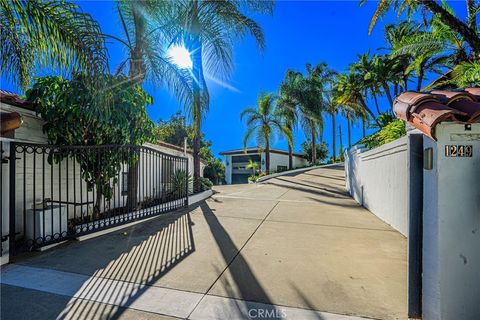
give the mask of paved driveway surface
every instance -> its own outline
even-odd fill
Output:
[[[286,318],[293,319],[352,319],[356,316],[383,319],[406,319],[406,238],[358,205],[345,193],[343,167],[314,169],[301,174],[277,177],[261,184],[222,186],[216,187],[214,196],[201,204],[90,240],[75,242],[19,260],[2,271],[2,319],[49,319],[53,318],[98,319],[116,318],[129,319],[168,319],[172,317],[196,319]]]

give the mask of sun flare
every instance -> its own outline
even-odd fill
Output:
[[[185,47],[181,46],[172,46],[168,49],[167,54],[168,58],[176,65],[180,68],[185,69],[191,69],[192,67],[192,61],[190,55],[190,53]]]

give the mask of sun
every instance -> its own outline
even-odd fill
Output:
[[[179,67],[179,68],[186,69],[191,69],[192,67],[192,59],[191,61],[190,53],[185,47],[181,46],[171,46],[167,51],[167,56],[171,61],[173,63]]]

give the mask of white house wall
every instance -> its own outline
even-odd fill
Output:
[[[0,102],[0,109],[5,112],[18,112],[22,117],[23,122],[20,128],[15,130],[15,140],[20,141],[36,143],[48,143],[47,136],[43,132],[42,128],[44,123],[44,121],[38,117],[34,111],[29,110],[6,104]]]

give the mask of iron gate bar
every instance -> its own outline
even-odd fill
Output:
[[[9,250],[10,254],[15,254],[15,230],[16,232],[15,223],[15,182],[16,160],[16,145],[15,141],[10,143],[9,156],[10,169],[9,176],[9,219]]]
[[[10,245],[14,252],[21,248],[30,249],[73,238],[85,234],[138,220],[180,208],[188,205],[188,158],[169,155],[150,147],[125,145],[67,146],[12,142],[10,156],[10,211],[10,229],[22,234],[16,243],[14,236],[10,237]],[[132,169],[136,170],[135,178],[137,182],[128,182],[126,174]],[[135,202],[129,211],[128,203],[134,189],[136,190]],[[16,230],[16,217],[23,217],[20,230]],[[186,176],[185,189],[181,188],[182,174]],[[18,213],[15,205],[18,199],[21,205]],[[24,171],[17,174],[17,166]],[[23,158],[19,164],[14,160]],[[127,193],[122,192],[126,186]],[[16,182],[23,179],[22,183]]]

